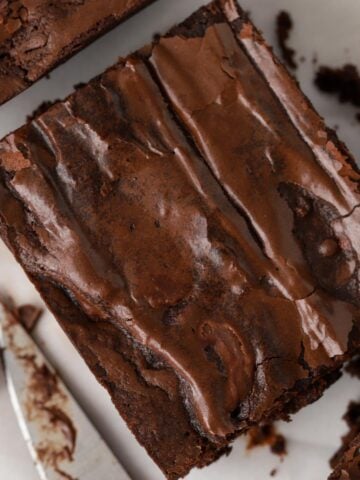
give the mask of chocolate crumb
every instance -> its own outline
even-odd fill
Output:
[[[264,424],[264,425],[250,429],[248,433],[248,444],[247,448],[250,449],[260,446],[269,446],[272,453],[282,457],[287,454],[286,441],[285,437],[282,434],[278,433],[274,425],[275,424]]]
[[[356,107],[360,107],[360,75],[357,68],[354,65],[348,64],[340,68],[333,68],[326,66],[321,66],[316,73],[315,83],[320,90],[326,93],[337,95],[340,102],[343,103],[350,103]]]
[[[21,323],[30,334],[37,324],[43,312],[41,309],[36,307],[32,305],[23,305],[17,309],[18,317]]]
[[[360,356],[356,356],[348,363],[345,369],[347,373],[349,373],[352,377],[359,378],[360,380]],[[360,113],[359,116],[360,118]]]
[[[278,471],[275,467],[270,473],[271,478],[272,477],[275,477],[277,475]]]
[[[284,456],[286,453],[286,441],[284,436],[280,434],[276,434],[274,438],[273,442],[271,445],[271,452],[276,455],[280,456]]]
[[[287,43],[290,37],[291,30],[293,29],[293,21],[290,15],[287,11],[281,11],[278,15],[276,21],[276,31],[278,43],[280,48],[283,59],[290,68],[294,69],[298,66],[294,58],[296,53],[294,49],[290,48]]]

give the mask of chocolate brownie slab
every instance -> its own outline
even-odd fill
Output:
[[[233,1],[215,1],[151,45],[124,60],[2,141],[0,148],[0,230],[4,238],[97,378],[110,391],[113,401],[140,442],[171,480],[185,475],[193,467],[206,465],[225,452],[234,437],[260,422],[283,418],[316,399],[338,377],[343,362],[359,347],[359,173],[348,151],[326,127],[251,23]]]

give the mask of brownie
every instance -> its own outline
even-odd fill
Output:
[[[334,469],[334,471],[328,480],[360,480],[360,403],[355,402],[351,402],[345,415],[344,418],[349,428],[348,432],[342,439],[342,446],[334,456],[331,461],[331,465]]]
[[[92,41],[109,30],[153,0],[109,0],[105,1],[93,0],[60,0],[56,1],[48,0],[0,0],[0,105],[24,90]]]
[[[338,378],[341,365],[359,348],[359,233],[360,175],[350,154],[323,122],[243,12],[230,0],[218,0],[203,8],[149,46],[118,62],[115,66],[35,118],[0,143],[0,232],[98,380],[105,386],[128,426],[169,479],[183,477],[192,467],[202,467],[227,452],[233,439],[253,426],[283,418],[320,397],[325,389]]]

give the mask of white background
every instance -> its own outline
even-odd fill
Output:
[[[355,110],[350,106],[339,105],[336,100],[318,93],[313,86],[314,66],[311,60],[316,53],[321,63],[340,66],[348,61],[360,65],[359,50],[360,2],[355,0],[267,0],[243,0],[242,5],[250,11],[255,22],[264,32],[270,43],[274,44],[274,18],[281,8],[290,11],[296,24],[290,42],[306,60],[297,73],[303,88],[331,126],[339,126],[340,137],[346,142],[357,158],[360,145],[360,124],[354,120]],[[325,480],[329,472],[328,460],[338,446],[345,426],[341,419],[349,400],[360,398],[360,382],[345,376],[323,396],[320,401],[297,414],[292,423],[278,425],[289,441],[289,454],[282,463],[263,447],[246,453],[245,440],[241,439],[235,443],[232,454],[204,470],[191,472],[187,480],[266,480],[273,468],[278,467],[277,480]],[[71,92],[74,84],[88,80],[116,61],[117,57],[128,53],[151,40],[153,34],[162,32],[183,19],[206,0],[158,0],[155,4],[117,28],[52,73],[50,79],[41,81],[24,93],[0,108],[0,138],[20,126],[24,120],[42,101],[62,98]],[[128,470],[134,480],[162,480],[163,476],[129,432],[112,405],[106,393],[95,381],[51,315],[47,313],[42,319],[35,333],[37,340],[115,453]],[[3,377],[0,370],[0,480],[39,480],[20,434],[9,402]],[[34,302],[41,306],[40,299],[4,246],[0,242],[0,290],[12,295],[19,302]]]

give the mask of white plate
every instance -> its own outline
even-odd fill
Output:
[[[290,11],[296,23],[291,42],[298,52],[298,56],[305,56],[306,61],[300,64],[298,75],[304,89],[331,126],[338,125],[341,137],[356,155],[360,146],[360,124],[354,120],[355,110],[350,106],[339,106],[336,100],[318,93],[312,84],[314,72],[313,57],[316,52],[321,63],[339,65],[349,62],[360,64],[358,56],[360,4],[357,0],[242,0],[243,6],[251,11],[254,22],[263,29],[268,40],[274,45],[274,18],[281,8]],[[237,440],[231,455],[204,470],[194,471],[188,476],[188,480],[266,480],[273,468],[278,468],[277,480],[325,480],[329,472],[328,460],[338,446],[345,426],[341,419],[349,400],[360,398],[360,384],[346,376],[330,389],[319,402],[302,410],[290,424],[281,424],[279,428],[289,440],[289,454],[282,463],[263,447],[247,453],[244,440]],[[21,125],[25,119],[42,101],[61,98],[70,93],[74,84],[88,80],[113,63],[119,55],[124,55],[148,42],[154,33],[162,32],[185,17],[206,0],[158,0],[155,4],[122,25],[52,73],[50,80],[43,80],[4,106],[0,108],[0,138]],[[112,405],[107,395],[91,375],[51,315],[47,313],[36,330],[36,338],[98,428],[135,480],[161,480],[163,476],[129,432]],[[20,434],[8,399],[3,377],[0,377],[0,480],[38,480]],[[19,302],[34,302],[41,305],[40,298],[4,246],[0,242],[0,289],[8,292]]]

